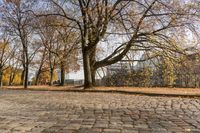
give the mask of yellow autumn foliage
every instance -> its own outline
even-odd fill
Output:
[[[3,73],[3,76],[2,81],[3,85],[9,85],[9,83],[11,72],[12,71],[11,68],[7,68]],[[19,85],[21,80],[21,74],[20,70],[17,70],[16,74],[13,81],[13,85]]]

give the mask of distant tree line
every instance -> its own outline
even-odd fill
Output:
[[[136,69],[127,69],[126,67],[122,67],[117,69],[108,69],[107,72],[108,74],[103,78],[102,85],[109,86],[124,86],[145,87],[200,87],[200,63],[199,59],[200,57],[200,53],[194,53],[187,56],[181,57],[180,56],[178,61],[173,61],[166,58],[159,58],[159,62],[155,62],[153,66],[148,64],[144,65],[141,65],[144,67],[140,67]]]

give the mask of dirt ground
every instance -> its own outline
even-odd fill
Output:
[[[139,93],[150,94],[164,94],[173,95],[199,95],[200,97],[200,88],[162,88],[158,87],[153,88],[137,87],[96,87],[92,89],[89,90],[92,91],[100,91],[121,92],[134,93],[141,94]],[[73,86],[38,86],[29,86],[28,90],[48,91],[72,91],[83,90],[83,87]],[[23,90],[23,86],[5,86],[1,89],[22,90]]]

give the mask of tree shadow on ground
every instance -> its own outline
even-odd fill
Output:
[[[120,132],[124,133],[147,132],[159,133],[186,132],[200,132],[200,127],[197,125],[200,125],[195,119],[192,119],[186,115],[184,113],[182,110],[177,110],[157,109],[121,108],[112,108],[108,109],[104,108],[95,108],[89,107],[91,108],[81,107],[72,107],[71,111],[63,109],[64,110],[50,110],[58,113],[53,115],[50,112],[48,115],[41,117],[39,121],[54,121],[57,123],[52,126],[44,130],[43,129],[43,133],[72,133],[70,132],[77,133],[86,133],[111,132],[115,133]],[[58,112],[66,112],[63,114]]]

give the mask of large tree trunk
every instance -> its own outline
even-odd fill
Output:
[[[64,86],[65,84],[65,67],[64,63],[61,63],[61,69],[60,67],[61,70],[61,74],[60,72],[61,76],[60,74],[61,78],[60,86]]]
[[[95,60],[96,56],[96,47],[97,47],[94,43],[95,47],[94,45],[93,50],[91,50],[90,57],[90,67],[91,71],[92,85],[95,86],[96,84],[96,79],[95,81],[96,71],[96,67],[95,69],[94,65],[96,62],[96,58]]]
[[[84,73],[84,87],[85,89],[90,88],[92,88],[93,87],[92,76],[91,77],[92,73],[91,68],[90,60],[89,56],[90,57],[88,53],[84,51],[83,54],[83,59]]]
[[[53,81],[54,69],[52,68],[50,68],[50,78],[49,85],[52,86],[53,85]]]

